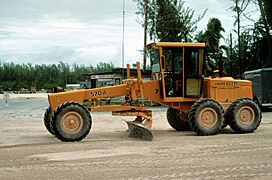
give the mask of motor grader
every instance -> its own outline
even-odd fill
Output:
[[[56,93],[48,95],[49,106],[44,115],[44,123],[48,131],[62,141],[79,141],[86,137],[91,129],[92,123],[91,112],[103,112],[112,111],[112,115],[129,116],[135,116],[135,121],[127,121],[130,136],[142,138],[146,140],[152,140],[152,112],[145,107],[144,102],[144,98],[168,107],[166,117],[171,127],[178,131],[187,130],[192,130],[198,135],[215,135],[221,129],[228,125],[237,133],[250,133],[257,129],[261,121],[261,113],[259,107],[252,99],[252,82],[245,80],[237,80],[230,77],[204,77],[203,72],[203,67],[205,67],[204,51],[205,47],[205,43],[184,43],[160,42],[148,44],[148,54],[151,64],[151,80],[147,81],[143,81],[141,74],[140,65],[137,61],[137,78],[131,78],[129,64],[127,67],[127,79],[122,81],[121,85]],[[125,98],[119,105],[105,105],[102,99],[121,96]]]

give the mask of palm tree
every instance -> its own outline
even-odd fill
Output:
[[[206,69],[211,72],[216,69],[217,69],[218,63],[216,60],[219,58],[215,55],[220,53],[220,48],[219,43],[220,45],[220,39],[224,37],[220,33],[225,31],[221,24],[221,22],[219,19],[215,18],[211,18],[208,23],[207,26],[207,30],[203,33],[202,31],[197,35],[196,40],[199,42],[204,42],[206,43],[206,47],[207,61],[206,65],[207,65]]]
[[[209,52],[212,53],[218,53],[220,51],[219,47],[220,39],[224,37],[220,33],[225,31],[221,24],[221,21],[219,19],[215,18],[211,18],[208,23],[207,25],[207,29],[205,33],[204,34],[204,39]]]

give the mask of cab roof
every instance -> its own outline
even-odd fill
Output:
[[[155,43],[151,43],[147,45],[147,46],[151,48],[154,47],[205,47],[205,43],[191,43],[185,42],[187,43],[181,42],[153,42]]]

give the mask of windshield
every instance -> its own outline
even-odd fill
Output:
[[[159,56],[159,49],[152,49],[148,51],[148,58],[149,58],[151,63],[151,67],[152,73],[159,72],[160,72]]]

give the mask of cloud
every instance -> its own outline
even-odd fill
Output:
[[[57,62],[61,60],[69,63],[96,64],[100,61],[107,62],[112,62],[117,66],[121,66],[122,52],[122,0],[101,1],[93,0],[48,0],[44,1],[30,0],[0,0],[0,45],[1,49],[0,54],[0,61],[23,63],[47,64]],[[143,50],[143,28],[136,21],[136,16],[133,12],[137,12],[137,5],[132,1],[125,0],[126,4],[125,51],[125,63],[133,63],[137,60],[142,60],[142,54],[139,50]],[[227,33],[233,26],[233,14],[226,10],[230,6],[231,2],[227,1],[211,0],[205,1],[191,0],[186,2],[186,5],[195,10],[195,15],[201,14],[205,8],[209,9],[203,20],[199,23],[200,27],[198,30],[204,29],[209,19],[213,17],[219,17]]]
[[[3,0],[0,3],[1,12],[0,13],[0,36],[2,40],[0,42],[1,49],[0,54],[0,60],[19,62],[45,63],[46,64],[62,60],[71,63],[98,63],[99,61],[112,62],[118,65],[121,58],[122,24],[122,0],[102,1],[98,1],[82,0],[78,1],[70,0],[49,0],[45,1],[25,0],[15,0],[11,1]],[[136,47],[143,43],[141,38],[140,40],[138,30],[142,28],[137,24],[133,13],[127,13],[126,18],[126,42],[129,42],[131,37],[133,42],[126,46],[126,54]],[[126,4],[126,9],[136,11],[136,4],[129,0]]]

